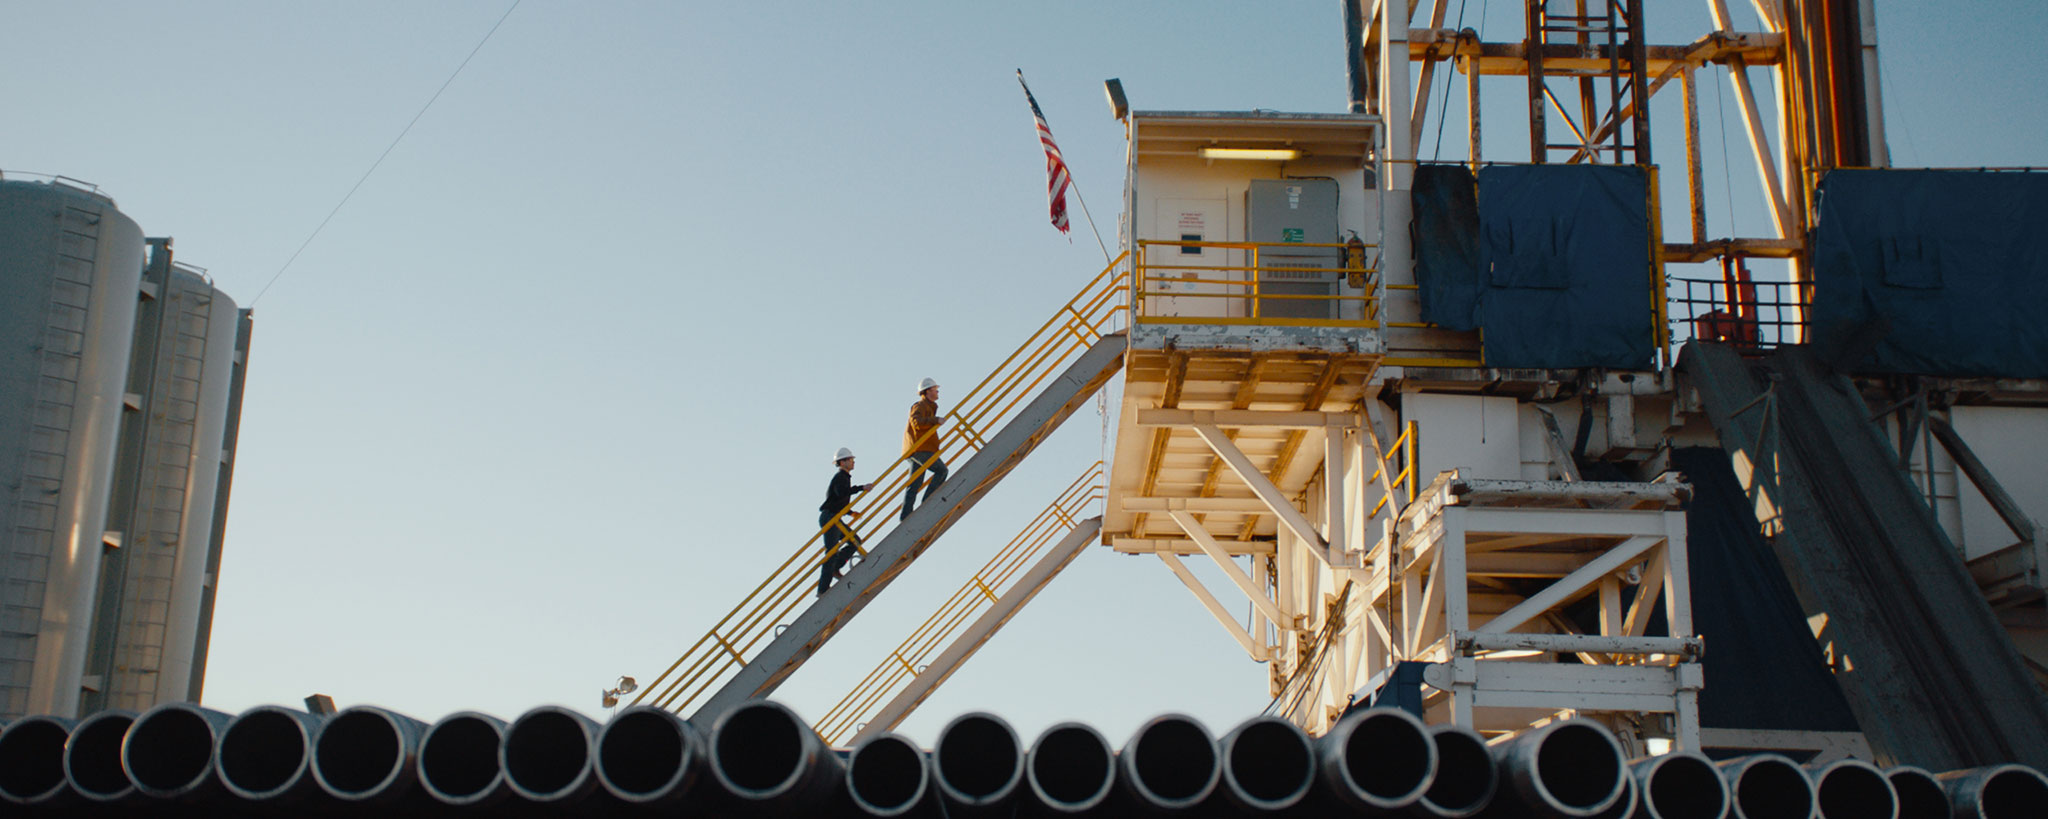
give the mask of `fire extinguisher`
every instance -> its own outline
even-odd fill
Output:
[[[1350,231],[1351,236],[1344,246],[1343,255],[1344,266],[1347,270],[1347,285],[1352,288],[1363,288],[1365,284],[1365,264],[1366,246],[1354,231]]]

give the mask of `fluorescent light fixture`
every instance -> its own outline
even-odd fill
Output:
[[[1272,160],[1285,161],[1298,159],[1303,153],[1296,149],[1267,149],[1245,148],[1201,147],[1198,154],[1205,159],[1248,160]]]

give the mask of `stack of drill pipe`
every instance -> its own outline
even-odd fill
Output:
[[[1915,766],[1901,765],[1886,769],[1886,775],[1898,799],[1898,819],[1948,819],[1951,811],[1946,790],[1931,772]]]
[[[579,712],[561,706],[548,705],[532,708],[507,726],[499,751],[500,765],[511,791],[527,803],[552,808],[572,805],[600,810],[617,806],[610,793],[604,790],[594,762],[599,725]]]
[[[55,716],[32,716],[10,723],[0,731],[0,804],[37,808],[59,808],[78,801],[78,795],[67,782],[62,765],[63,749],[74,727],[74,721]]]
[[[1192,718],[1182,714],[1165,714],[1146,721],[1128,740],[1118,755],[1118,785],[1127,804],[1139,811],[1159,815],[1196,814],[1214,793],[1221,779],[1222,765],[1216,744],[1204,727]]]
[[[1221,782],[1216,794],[1237,811],[1248,814],[1280,813],[1293,810],[1309,799],[1315,779],[1315,751],[1312,741],[1297,725],[1277,717],[1259,716],[1240,723],[1218,743],[1222,766]]]
[[[1602,816],[1630,794],[1630,783],[1619,744],[1606,729],[1588,720],[1561,720],[1534,728],[1492,747],[1503,784],[1482,817],[1544,817],[1548,819],[1594,819]]]
[[[1498,788],[1499,774],[1486,741],[1473,729],[1450,724],[1438,724],[1427,728],[1437,756],[1437,767],[1430,784],[1411,812],[1428,819],[1470,819],[1490,804]]]

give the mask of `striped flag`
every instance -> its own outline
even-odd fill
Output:
[[[1020,69],[1017,75],[1033,114],[1039,139],[1046,154],[1048,181],[1048,196],[1050,219],[1053,226],[1063,233],[1070,231],[1065,196],[1070,181],[1068,170],[1043,114],[1028,88]]]

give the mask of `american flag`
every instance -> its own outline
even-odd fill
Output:
[[[1043,114],[1028,88],[1020,69],[1017,75],[1033,114],[1039,139],[1046,154],[1048,181],[1048,195],[1050,218],[1052,225],[1064,234],[1069,231],[1065,194],[1070,182],[1068,170]]]

